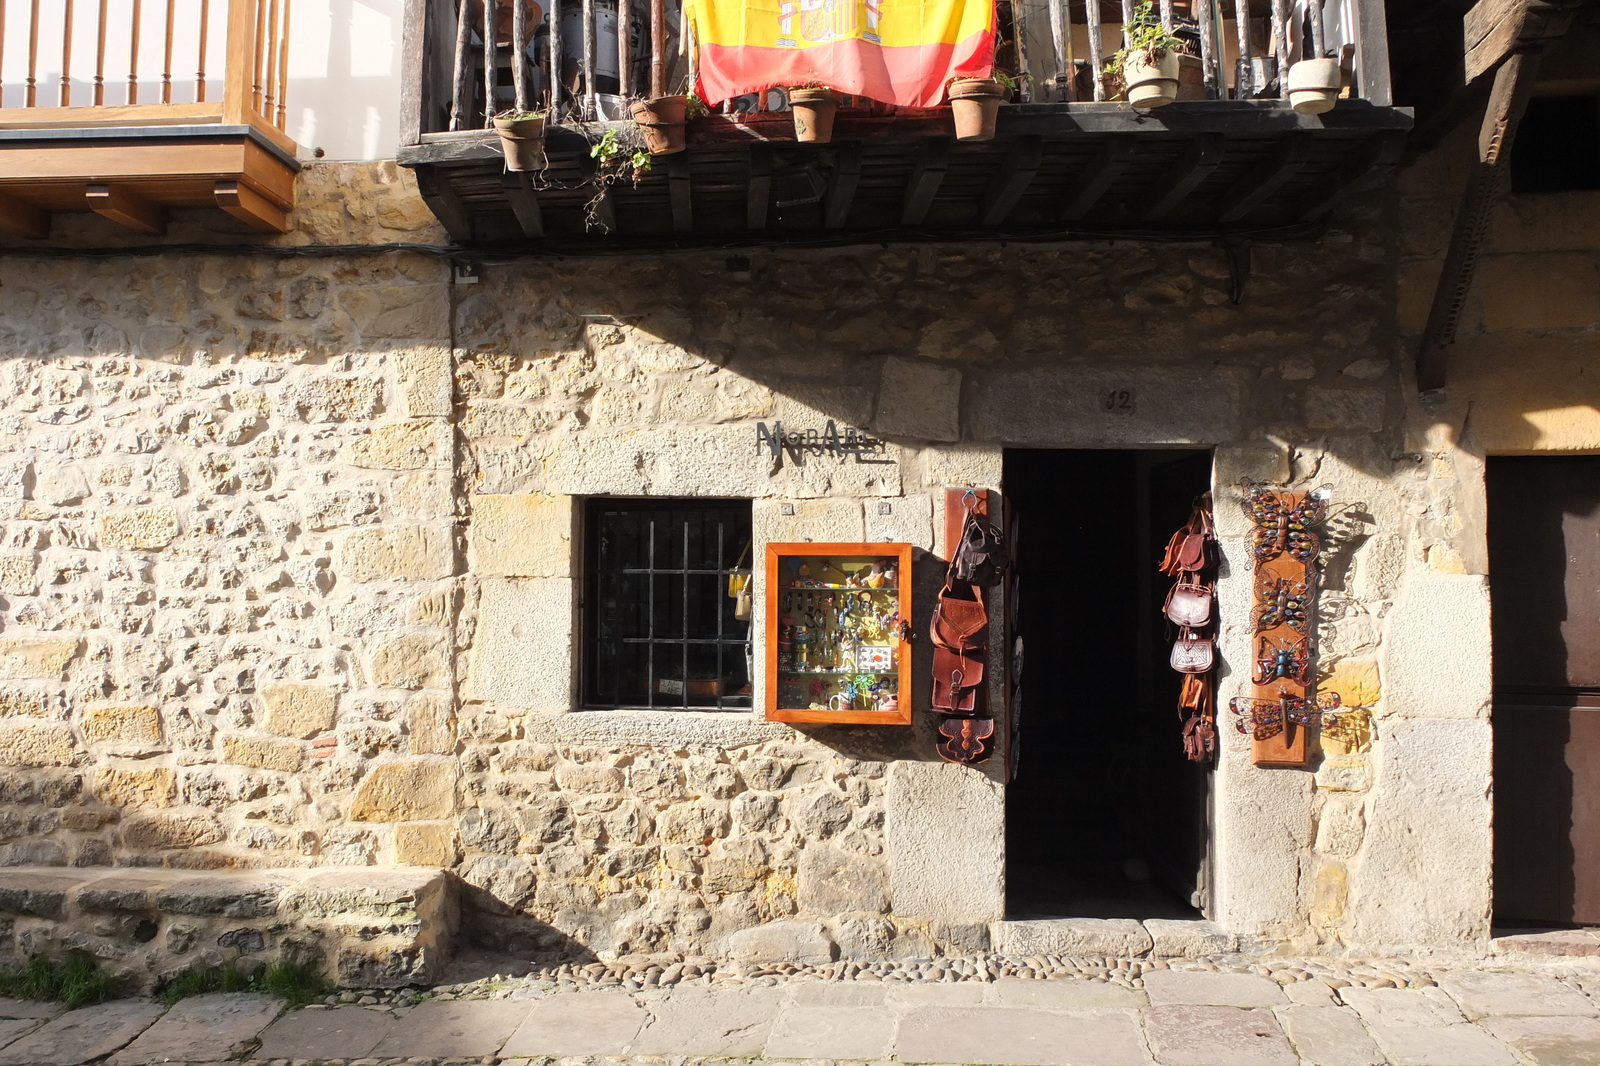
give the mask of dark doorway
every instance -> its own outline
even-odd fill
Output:
[[[1600,456],[1492,457],[1487,462],[1488,526],[1492,596],[1494,833],[1494,919],[1500,925],[1600,924]]]
[[[1003,492],[1016,525],[1016,628],[1024,643],[1016,774],[1007,791],[1007,910],[1012,918],[1082,917],[1195,918],[1204,904],[1209,773],[1183,757],[1176,703],[1181,678],[1167,664],[1168,645],[1161,608],[1168,583],[1156,570],[1168,536],[1186,521],[1196,497],[1210,489],[1211,459],[1209,451],[1007,450]]]

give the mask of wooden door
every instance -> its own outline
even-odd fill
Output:
[[[1495,921],[1569,924],[1600,923],[1600,457],[1491,457],[1487,469],[1492,602],[1494,711]]]

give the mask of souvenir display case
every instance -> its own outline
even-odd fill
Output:
[[[890,543],[806,543],[768,544],[765,575],[766,718],[773,721],[819,723],[905,725],[911,724],[911,649],[909,645],[911,545]]]

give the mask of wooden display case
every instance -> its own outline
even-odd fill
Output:
[[[906,725],[911,723],[911,648],[909,644],[911,545],[900,543],[805,543],[768,544],[766,555],[765,586],[766,720],[799,723]]]

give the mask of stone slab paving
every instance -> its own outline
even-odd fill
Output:
[[[0,1019],[52,1019],[65,1012],[60,1004],[0,997]]]
[[[373,1057],[411,1058],[488,1056],[496,1053],[527,1016],[528,1003],[510,1000],[431,1002],[421,1003],[395,1022],[390,1031],[371,1053]]]
[[[255,1056],[264,1059],[351,1059],[369,1056],[390,1032],[397,1020],[392,1013],[355,1006],[341,1006],[332,1008],[292,1011],[282,1016],[261,1034],[262,1043]]]
[[[1332,1006],[1302,1004],[1278,1008],[1275,1013],[1289,1040],[1303,1061],[1319,1066],[1384,1066],[1386,1059],[1356,1013],[1351,1009]]]
[[[790,1006],[784,1009],[775,1019],[764,1049],[766,1056],[780,1058],[862,1059],[871,1060],[887,1056],[895,1041],[897,1015],[881,1007]]]
[[[1145,1024],[1155,1058],[1165,1066],[1299,1066],[1300,1060],[1270,1011],[1211,1005],[1168,1005],[1152,1007],[1145,1011]]]
[[[620,993],[597,993],[584,995],[559,995],[528,1003],[524,1020],[500,1050],[501,1057],[588,1055],[620,1055],[630,1051],[639,1032],[650,1019],[649,1011],[631,995]]]
[[[1543,1016],[1600,1016],[1600,1006],[1583,994],[1550,977],[1529,974],[1471,971],[1443,974],[1438,978],[1440,987],[1450,994],[1473,1019],[1489,1016],[1518,1015]]]
[[[1467,1020],[1453,1000],[1440,989],[1376,989],[1352,987],[1339,990],[1342,1001],[1354,1009],[1368,1022],[1402,1026],[1444,1026],[1464,1024]]]
[[[1370,1023],[1369,1028],[1394,1066],[1517,1066],[1516,1056],[1505,1044],[1480,1028],[1472,1025],[1444,1026],[1419,1026]]]
[[[651,1018],[636,1038],[633,1049],[635,1054],[744,1057],[761,1055],[773,1022],[784,1005],[784,998],[774,990],[763,989],[747,992],[714,992],[709,990],[687,989],[664,995],[649,1002]]]
[[[989,985],[983,1003],[991,1005],[1010,1007],[1031,1007],[1047,1009],[1110,1008],[1142,1008],[1150,1002],[1146,992],[1126,988],[1106,982],[1086,981],[1059,981],[1001,980]]]
[[[1545,1017],[1512,1016],[1489,1019],[1483,1024],[1494,1036],[1515,1048],[1538,1066],[1600,1066],[1600,1019],[1567,1016]]]
[[[1163,970],[1152,972],[1144,976],[1144,989],[1152,1005],[1204,1005],[1246,1008],[1269,1007],[1287,1002],[1287,997],[1280,986],[1268,978],[1255,974],[1238,974]]]
[[[975,1008],[919,1007],[900,1020],[893,1054],[903,1062],[997,1064],[1008,1066],[1143,1066],[1148,1061],[1136,1018],[1132,1011],[1060,1012],[1011,1008]],[[1293,1060],[1283,1066],[1297,1066]]]
[[[166,1012],[164,1006],[145,1000],[123,1000],[67,1012],[0,1051],[0,1066],[72,1066],[109,1055],[130,1043]]]
[[[284,1003],[280,998],[258,994],[229,994],[217,993],[197,996],[180,1001],[126,1048],[111,1057],[109,1066],[146,1066],[173,1061],[224,1061],[247,1049],[262,1031],[283,1011]]]
[[[45,1024],[44,1019],[32,1018],[8,1019],[0,1018],[0,1050]]]

